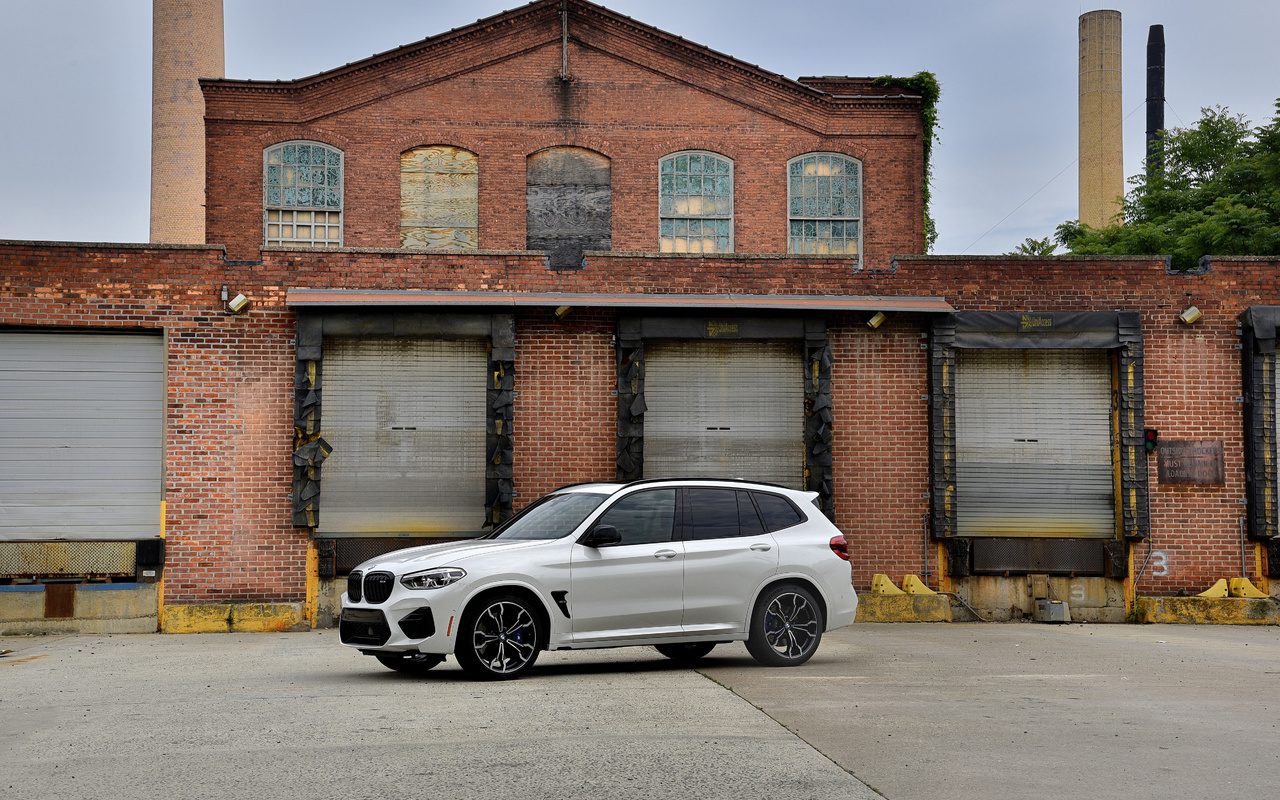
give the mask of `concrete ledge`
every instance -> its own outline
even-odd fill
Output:
[[[98,634],[125,633],[154,633],[158,628],[158,597],[156,584],[119,583],[115,584],[80,584],[76,586],[73,616],[68,618],[45,618],[45,593],[43,585],[0,586],[0,635],[90,633]]]
[[[310,630],[310,624],[306,621],[302,603],[224,603],[226,604],[169,605],[164,608],[161,630],[166,633],[259,632],[277,632],[293,630]]]
[[[1178,597],[1137,597],[1135,604],[1136,620],[1141,623],[1227,624],[1248,625],[1280,625],[1280,605],[1275,598],[1230,598]]]
[[[944,595],[882,595],[864,594],[859,597],[856,622],[952,622],[950,600]]]

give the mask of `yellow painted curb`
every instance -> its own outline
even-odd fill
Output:
[[[302,603],[290,603],[278,604],[256,603],[228,604],[166,605],[162,615],[162,631],[167,633],[258,632],[276,632],[290,630],[300,625],[310,627],[306,623]]]
[[[856,622],[952,622],[950,602],[946,596],[936,594],[928,595],[911,595],[902,593],[897,595],[877,594],[867,594],[860,597],[857,611]]]
[[[1136,621],[1143,623],[1228,624],[1247,625],[1280,625],[1280,605],[1274,598],[1138,597],[1135,606]]]

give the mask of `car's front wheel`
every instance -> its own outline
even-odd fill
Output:
[[[444,655],[424,653],[413,651],[406,652],[386,653],[376,653],[377,660],[386,667],[401,673],[412,675],[422,675],[445,660]]]
[[[519,677],[531,667],[537,658],[541,632],[538,616],[527,600],[517,595],[501,595],[484,599],[468,608],[462,617],[455,647],[455,655],[460,665],[471,677],[482,680],[501,680]]]
[[[821,609],[810,591],[802,586],[791,584],[782,584],[766,590],[759,598],[753,610],[746,646],[753,658],[763,665],[779,667],[800,665],[809,660],[818,647],[824,626]]]
[[[680,644],[672,644],[656,645],[655,649],[663,655],[680,664],[691,664],[705,656],[715,647],[715,643],[684,643]]]

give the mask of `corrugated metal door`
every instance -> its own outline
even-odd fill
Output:
[[[319,535],[327,536],[464,535],[478,533],[484,520],[487,348],[478,340],[361,340],[331,339],[324,342],[322,390],[322,435],[334,448],[323,468]]]
[[[803,428],[804,420],[803,362],[798,344],[782,342],[693,342],[646,342],[645,351],[644,477],[648,478],[669,477],[707,477],[740,478],[770,482],[802,489],[804,460]]]
[[[136,540],[159,537],[163,452],[162,448],[164,344],[161,336],[93,334],[0,333],[0,484],[0,540]]]
[[[957,486],[956,503],[958,533],[963,536],[1111,537],[1115,534],[1114,473],[1112,453],[1111,364],[1107,350],[961,350],[957,352],[956,393]]]

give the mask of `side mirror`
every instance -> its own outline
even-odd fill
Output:
[[[592,530],[582,541],[585,546],[597,548],[603,546],[620,544],[622,541],[622,536],[616,527],[611,525],[599,525]]]

